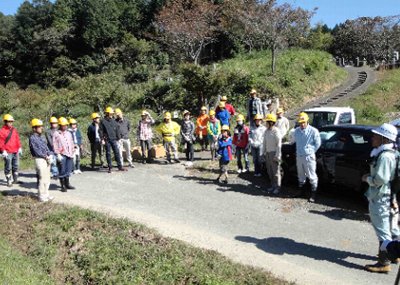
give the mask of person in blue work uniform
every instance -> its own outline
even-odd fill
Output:
[[[315,202],[318,183],[318,177],[316,173],[316,155],[315,155],[321,144],[320,131],[308,124],[309,118],[306,112],[301,112],[298,117],[299,126],[295,130],[291,141],[296,143],[296,159],[299,191],[294,197],[302,197],[306,194],[304,188],[307,177],[311,185],[311,194],[309,198],[309,202],[313,203]]]
[[[216,181],[218,184],[223,174],[225,176],[225,180],[223,180],[223,183],[227,184],[228,182],[228,165],[229,163],[232,159],[232,139],[230,134],[230,130],[228,125],[223,125],[221,129],[222,132],[218,140],[218,149],[217,154],[219,158],[220,173]]]
[[[220,122],[222,126],[225,125],[229,126],[230,124],[230,113],[226,110],[225,106],[225,102],[220,102],[218,106],[219,107],[219,111],[216,113],[216,117]]]
[[[49,194],[49,189],[51,177],[50,167],[51,167],[53,152],[49,148],[45,138],[42,136],[43,132],[43,122],[35,117],[31,122],[32,131],[33,131],[29,139],[29,145],[30,151],[35,161],[35,166],[36,170],[39,201],[42,202],[48,202],[54,199]]]
[[[390,182],[394,177],[396,166],[396,153],[393,146],[397,136],[397,129],[392,125],[386,123],[373,130],[372,145],[374,148],[371,153],[372,161],[370,168],[370,173],[362,176],[362,181],[368,183],[369,187],[365,194],[369,203],[369,211],[370,219],[379,241],[379,251],[377,263],[365,266],[365,269],[371,272],[386,273],[390,271],[390,261],[386,252],[380,248],[383,242],[392,240],[392,235],[390,223],[390,205],[391,195]]]

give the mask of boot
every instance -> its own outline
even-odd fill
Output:
[[[13,182],[12,179],[11,174],[7,174],[6,177],[7,185],[8,187],[12,187]]]
[[[60,178],[59,181],[60,179],[61,191],[62,192],[67,192],[67,189],[65,183],[65,178]]]
[[[297,193],[294,194],[293,198],[301,198],[305,196],[305,185],[299,185]]]
[[[313,203],[315,203],[316,195],[316,191],[312,191],[311,194],[310,198],[309,196],[308,202]]]
[[[374,264],[368,265],[365,266],[365,269],[370,272],[379,273],[387,273],[391,271],[390,261],[389,261],[387,252],[385,251],[379,251],[378,260],[378,262]]]
[[[19,173],[18,172],[14,172],[13,175],[13,183],[16,184],[22,184],[21,181],[18,180],[19,176]]]
[[[65,177],[67,178],[64,178],[64,181],[66,189],[68,189],[72,190],[77,189],[71,185],[69,179],[69,177]]]

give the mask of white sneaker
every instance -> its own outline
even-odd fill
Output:
[[[74,170],[73,173],[74,174],[78,174],[78,170]]]
[[[248,171],[247,169],[243,169],[242,172],[243,173],[249,172]]]
[[[77,171],[78,174],[82,174],[82,171],[81,170],[77,170]]]
[[[243,172],[241,169],[238,169],[237,172],[239,174]]]

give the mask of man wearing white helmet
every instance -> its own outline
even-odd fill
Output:
[[[362,180],[370,185],[365,195],[369,202],[369,211],[371,222],[381,245],[383,241],[387,241],[392,239],[392,235],[390,227],[390,197],[391,195],[390,182],[394,177],[396,166],[396,153],[394,150],[394,143],[397,137],[397,129],[392,125],[386,123],[373,130],[372,145],[374,148],[370,154],[373,159],[371,164],[370,173],[363,175]],[[378,262],[374,264],[365,266],[366,270],[373,272],[385,273],[390,271],[390,262],[386,252],[379,249]]]

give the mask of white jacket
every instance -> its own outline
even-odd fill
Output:
[[[267,153],[271,152],[275,152],[275,156],[277,159],[281,159],[281,153],[282,137],[280,131],[277,127],[276,128],[275,126],[270,129],[266,129],[264,137],[263,147],[264,153],[263,152],[264,156]]]
[[[283,137],[285,137],[289,129],[289,122],[287,118],[286,117],[282,117],[277,119],[275,126],[280,130],[282,138]]]
[[[261,126],[251,128],[249,138],[249,142],[252,148],[260,148],[260,152],[261,154],[263,153],[262,148],[263,148],[264,136],[266,129],[267,128],[263,125],[259,125]]]

